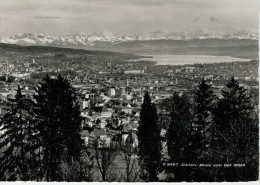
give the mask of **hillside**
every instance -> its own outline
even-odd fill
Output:
[[[55,53],[74,54],[83,54],[102,55],[109,55],[107,56],[114,55],[118,55],[123,56],[134,57],[134,55],[131,55],[122,53],[105,51],[100,51],[90,50],[71,48],[60,47],[44,46],[23,46],[14,44],[10,44],[0,43],[0,54],[2,55],[5,53],[11,52],[18,53],[23,53],[38,54]]]
[[[139,58],[138,56],[131,54],[118,53],[114,52],[106,51],[101,51],[78,49],[66,48],[62,48],[46,46],[23,46],[11,44],[8,44],[0,43],[0,60],[4,61],[5,59],[12,60],[17,60],[21,59],[23,60],[27,58],[38,57],[57,59],[65,58],[69,58],[86,57],[94,59],[94,58],[98,58],[102,60],[106,58],[111,60],[112,57],[115,60],[119,60],[121,61],[127,59]]]
[[[78,53],[85,53],[89,50],[109,51],[116,52],[136,54],[152,54],[150,55],[162,54],[201,55],[208,55],[227,56],[253,59],[258,58],[258,40],[255,34],[244,32],[229,35],[225,34],[221,35],[196,34],[182,35],[167,35],[161,32],[156,32],[145,36],[135,35],[116,37],[111,34],[99,34],[89,35],[82,33],[72,36],[50,36],[42,34],[25,33],[16,35],[8,39],[2,40],[0,42],[8,44],[16,44],[24,46],[48,46],[62,48],[85,49],[83,50],[71,51]],[[40,49],[36,47],[31,48],[27,47],[24,49],[32,49],[37,51]],[[45,48],[46,50],[50,50],[50,48]],[[65,52],[69,50],[61,50]],[[56,50],[52,48],[51,51]]]
[[[227,40],[221,39],[194,39],[192,40],[163,40],[141,41],[132,41],[115,44],[109,47],[103,48],[94,48],[98,49],[110,51],[114,51],[127,53],[144,54],[171,54],[194,55],[207,55],[228,56],[242,58],[254,59],[258,58],[258,40],[240,39],[231,39]]]

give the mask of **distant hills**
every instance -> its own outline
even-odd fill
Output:
[[[249,59],[258,59],[258,40],[240,39],[227,39],[229,40],[221,39],[193,39],[189,40],[162,40],[140,41],[135,41],[127,42],[116,44],[105,50],[114,51],[127,53],[144,54],[149,55],[163,54],[167,55],[171,54],[178,55],[176,54],[183,55],[203,55],[224,56],[228,56]]]
[[[15,44],[25,46],[50,46],[62,48],[69,48],[91,50],[98,50],[125,53],[153,55],[158,54],[170,54],[215,55],[230,56],[234,57],[254,59],[258,58],[258,38],[254,33],[243,31],[231,34],[223,34],[217,35],[206,33],[199,31],[191,33],[166,33],[159,31],[143,35],[141,35],[143,36],[138,35],[122,36],[118,37],[114,36],[110,33],[98,33],[90,34],[80,33],[73,36],[48,36],[43,34],[33,33],[18,34],[7,39],[1,40],[2,43],[11,44]]]
[[[67,59],[67,56],[77,57],[82,56],[87,56],[100,57],[100,59],[102,59],[112,57],[131,59],[140,58],[137,56],[132,54],[116,53],[118,52],[103,51],[87,50],[81,49],[63,48],[48,46],[22,46],[14,44],[12,44],[0,43],[0,61],[5,61],[7,58],[11,60],[17,60],[25,58],[40,57],[46,57],[46,58],[50,57],[52,58]]]

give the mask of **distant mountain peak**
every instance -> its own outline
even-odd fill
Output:
[[[218,33],[213,33],[205,29],[203,30],[198,30],[191,32],[187,31],[181,32],[173,32],[169,33],[158,30],[153,32],[141,35],[133,35],[115,36],[111,33],[106,31],[102,33],[97,33],[87,34],[83,32],[70,36],[49,36],[42,33],[28,33],[18,34],[7,39],[1,40],[1,42],[5,43],[25,45],[35,45],[58,46],[65,46],[69,47],[78,46],[97,46],[107,44],[111,44],[116,43],[133,41],[162,40],[179,40],[202,39],[208,39],[212,38],[217,39],[247,39],[258,40],[258,34],[256,34],[246,30],[239,30],[234,33],[226,33],[222,32]],[[218,21],[217,17],[210,17],[211,22]],[[195,20],[199,21],[201,19],[197,18]]]
[[[88,34],[87,34],[83,32],[79,32],[81,33],[77,33],[76,36],[83,36],[88,37]]]

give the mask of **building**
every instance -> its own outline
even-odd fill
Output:
[[[116,91],[115,88],[110,88],[108,91],[108,96],[111,97],[115,96],[116,95]]]
[[[190,73],[194,71],[195,69],[195,67],[185,66],[186,67],[182,67],[182,70],[186,73]]]
[[[128,71],[124,71],[124,74],[144,74],[144,70],[126,70]]]

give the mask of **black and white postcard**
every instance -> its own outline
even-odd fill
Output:
[[[23,0],[0,0],[0,182],[22,181],[41,182],[238,182],[259,181],[259,78],[258,74],[259,58],[259,0],[253,0]]]

